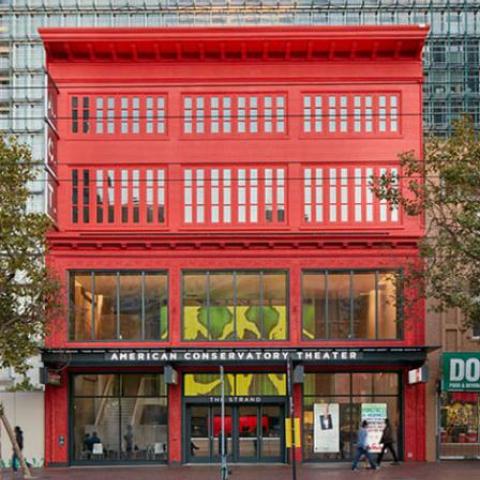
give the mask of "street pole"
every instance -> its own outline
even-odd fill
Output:
[[[222,364],[220,367],[221,393],[221,480],[228,480],[228,468],[226,455],[225,440],[225,391],[224,372],[224,368]]]
[[[291,446],[291,453],[292,475],[292,480],[297,480],[296,463],[296,454],[295,431],[295,412],[294,408],[293,387],[293,362],[290,357],[287,362],[287,386],[289,402],[289,415],[291,420],[290,425],[291,432],[290,433],[292,441]]]

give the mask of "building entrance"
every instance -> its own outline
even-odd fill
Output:
[[[285,462],[285,455],[284,423],[285,419],[284,404],[272,403],[250,404],[246,403],[241,405],[226,405],[225,412],[225,423],[226,449],[229,462]],[[221,405],[192,404],[186,405],[186,425],[187,433],[184,447],[186,462],[215,463],[220,462],[221,448]]]

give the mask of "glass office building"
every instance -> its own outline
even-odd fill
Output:
[[[220,0],[0,0],[0,33],[4,47],[0,51],[0,78],[2,83],[0,117],[0,130],[15,133],[32,147],[34,157],[43,165],[44,151],[44,55],[37,29],[41,27],[141,27],[203,25],[294,24],[316,25],[393,24],[426,24],[432,26],[424,54],[426,80],[424,88],[424,131],[443,135],[448,134],[451,120],[464,111],[473,116],[477,129],[480,129],[480,95],[479,91],[480,53],[480,0]],[[32,185],[32,208],[42,210],[44,206],[43,195],[43,183],[41,179]]]

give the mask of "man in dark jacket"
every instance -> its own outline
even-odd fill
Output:
[[[393,465],[397,465],[399,464],[397,455],[393,446],[394,442],[394,437],[391,425],[387,417],[385,420],[385,426],[379,443],[382,444],[382,449],[378,456],[377,460],[377,464],[380,466],[384,454],[387,449],[391,452],[394,460]]]

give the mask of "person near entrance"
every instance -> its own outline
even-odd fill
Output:
[[[358,463],[363,455],[365,455],[369,462],[372,469],[379,469],[378,465],[374,461],[369,451],[368,434],[368,422],[364,419],[361,424],[361,427],[358,432],[357,447],[354,459],[352,466],[352,470],[357,470]]]
[[[394,438],[393,431],[388,418],[385,418],[385,426],[379,443],[382,444],[382,449],[378,456],[377,461],[378,466],[380,466],[384,454],[387,449],[392,453],[393,459],[392,465],[399,465],[398,457],[393,446],[394,442]]]

